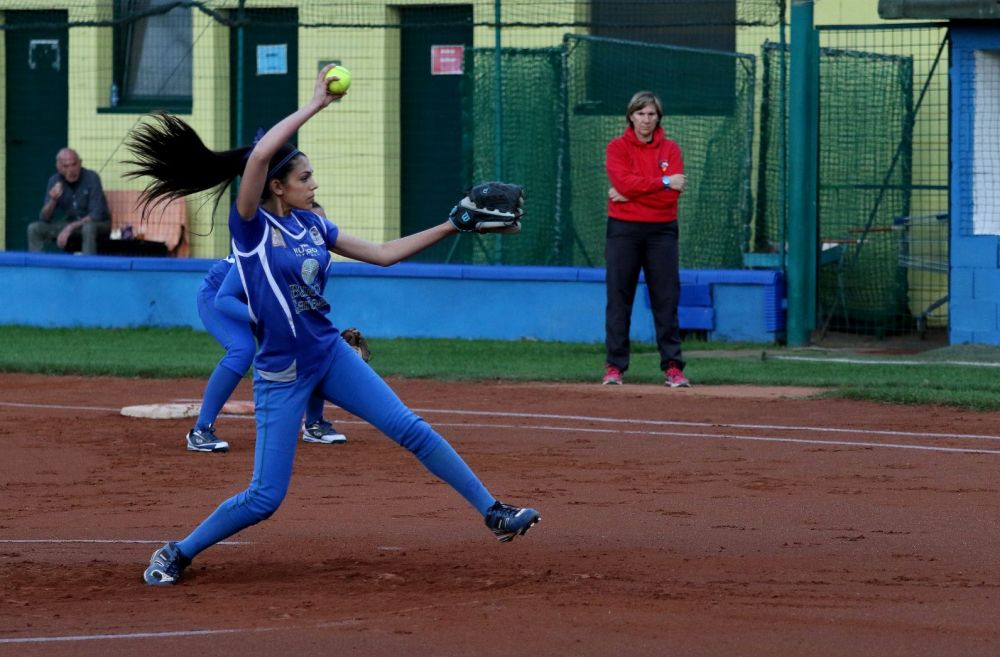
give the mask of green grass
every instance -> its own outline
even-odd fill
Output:
[[[940,349],[914,355],[888,357],[787,349],[773,345],[727,344],[693,341],[685,343],[686,372],[695,385],[743,384],[764,386],[785,385],[825,388],[824,395],[902,404],[941,404],[980,410],[1000,410],[1000,367],[973,367],[959,362],[1000,363],[1000,350],[988,347]],[[128,377],[208,377],[223,351],[210,335],[188,329],[45,329],[31,327],[0,326],[0,371],[57,374],[105,375]],[[596,383],[603,365],[603,345],[528,341],[510,342],[475,340],[407,339],[372,339],[373,366],[384,376],[457,380],[510,380]],[[626,380],[635,383],[660,383],[659,358],[653,344],[633,345],[633,358]],[[802,355],[826,360],[800,361],[783,358]],[[857,359],[857,363],[836,362],[846,357]]]

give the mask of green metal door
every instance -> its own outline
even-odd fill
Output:
[[[467,5],[445,7],[440,5],[432,7],[401,8],[401,60],[400,64],[401,106],[401,198],[403,234],[410,234],[441,223],[468,183],[463,154],[462,83],[465,74],[432,74],[432,47],[461,45],[469,49],[472,43],[472,7]],[[472,247],[473,237],[451,237],[411,259],[431,262],[464,261]]]
[[[298,18],[296,9],[245,9],[245,17],[250,24],[230,31],[230,52],[236,54],[231,59],[230,71],[232,108],[231,131],[233,147],[250,144],[258,128],[268,129],[298,108]],[[242,29],[242,48],[240,33]]]
[[[6,11],[5,15],[6,97],[6,146],[5,150],[6,230],[6,250],[27,250],[27,225],[37,219],[43,200],[47,180],[55,171],[55,155],[60,148],[73,145],[67,143],[68,96],[68,69],[69,65],[67,15],[66,11]],[[82,151],[80,155],[86,167],[88,154]],[[31,25],[18,30],[19,25]]]

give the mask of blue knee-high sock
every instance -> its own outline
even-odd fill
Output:
[[[244,505],[239,504],[235,497],[224,502],[187,537],[177,543],[182,553],[190,559],[194,559],[198,554],[207,548],[237,533],[241,530],[260,521],[259,515],[255,515]]]
[[[214,423],[223,406],[235,390],[243,376],[236,373],[226,367],[220,365],[216,367],[207,384],[197,422],[197,428],[206,428]]]
[[[311,424],[323,418],[324,398],[320,395],[315,394],[310,397],[306,407],[305,420],[306,425]]]
[[[426,468],[432,473],[450,485],[483,515],[497,501],[464,461],[446,440],[442,439],[439,444],[431,453],[424,457],[418,457]]]

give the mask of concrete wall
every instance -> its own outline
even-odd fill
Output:
[[[989,80],[1000,80],[995,59],[1000,52],[1000,27],[995,23],[959,23],[952,26],[952,61],[951,222],[950,342],[954,344],[969,343],[1000,344],[1000,221],[1000,143],[996,138],[1000,131],[1000,88]],[[979,60],[979,66],[992,67],[991,71],[977,71],[977,52],[989,54],[994,62]]]
[[[605,279],[603,269],[556,267],[510,267],[404,264],[386,268],[356,263],[334,263],[326,294],[332,306],[330,318],[337,327],[357,326],[373,337],[416,337],[583,342],[604,342]],[[184,326],[203,329],[196,308],[196,291],[213,260],[13,253],[0,253],[0,323],[48,327],[97,327]],[[709,339],[725,341],[775,342],[784,332],[784,288],[780,273],[759,271],[682,270],[681,328],[704,331]],[[645,287],[641,284],[633,311],[632,340],[644,342],[656,341]]]

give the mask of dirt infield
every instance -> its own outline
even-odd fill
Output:
[[[803,389],[617,387],[482,383],[474,386],[415,380],[392,381],[399,395],[451,441],[495,494],[510,502],[537,505],[544,519],[528,536],[499,545],[464,501],[386,438],[337,408],[328,413],[350,440],[341,446],[300,444],[290,495],[274,517],[204,552],[177,587],[147,588],[139,578],[150,554],[162,541],[182,537],[223,499],[247,485],[253,461],[253,421],[247,415],[227,414],[217,424],[234,449],[222,455],[186,452],[182,440],[191,420],[145,420],[119,415],[121,406],[198,399],[204,380],[134,380],[2,375],[0,387],[0,656],[273,655],[453,656],[510,655],[735,657],[749,655],[986,657],[1000,654],[1000,476],[1000,414],[817,399]],[[233,398],[251,398],[245,383]]]

